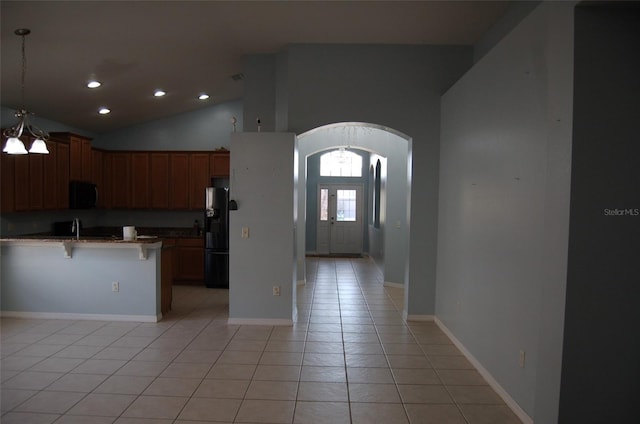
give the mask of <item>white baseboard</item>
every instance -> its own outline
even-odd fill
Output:
[[[385,282],[382,284],[386,287],[401,288],[401,289],[404,288],[404,284],[400,283],[389,282]]]
[[[436,319],[434,315],[411,315],[407,314],[406,316],[405,314],[405,321],[420,322],[432,322]]]
[[[155,315],[130,315],[108,314],[90,314],[68,313],[33,312],[12,311],[1,311],[0,316],[4,317],[8,317],[28,319],[54,319],[77,320],[117,321],[136,322],[159,322],[162,318],[162,314]]]
[[[464,346],[450,331],[436,316],[435,321],[439,328],[451,339],[454,344],[479,372],[493,390],[503,399],[506,404],[518,417],[524,424],[533,424],[533,420],[518,404],[500,385],[486,369],[482,365]]]
[[[293,326],[293,319],[263,319],[241,318],[228,318],[228,325],[253,325],[276,326]]]

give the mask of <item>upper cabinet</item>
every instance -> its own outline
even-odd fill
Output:
[[[106,189],[105,185],[104,172],[104,152],[100,150],[93,149],[91,153],[91,168],[92,174],[91,181],[96,185],[98,192],[97,207],[101,208],[106,207],[105,200],[103,194]]]
[[[98,195],[98,202],[99,206],[105,208],[109,208],[113,207],[112,196],[112,165],[113,161],[111,152],[106,151],[103,152],[102,165],[103,169],[102,176],[103,179],[102,190],[99,190]]]
[[[42,154],[28,154],[29,170],[29,179],[30,183],[29,194],[29,210],[43,210],[43,195],[44,191],[43,182],[43,164],[44,162]]]
[[[1,186],[0,199],[0,212],[6,213],[15,211],[15,156],[2,153],[0,153],[0,182]]]
[[[189,153],[172,153],[170,156],[170,164],[169,197],[169,209],[189,209]]]
[[[69,187],[70,175],[69,171],[70,165],[70,148],[68,144],[64,143],[56,143],[56,197],[57,209],[64,209],[68,208],[69,202]]]
[[[151,188],[150,181],[150,177],[149,154],[144,152],[131,153],[131,208],[148,208]]]
[[[69,208],[69,181],[87,181],[96,184],[98,191],[98,208],[200,210],[204,208],[204,189],[212,183],[212,178],[228,178],[230,157],[229,150],[212,152],[158,151],[109,151],[92,148],[89,138],[70,133],[51,133],[51,137],[47,144],[50,154],[9,155],[2,153],[0,166],[1,176],[0,212],[11,212],[64,209]]]
[[[130,183],[131,161],[131,153],[121,152],[111,154],[111,203],[113,208],[131,208],[131,187]]]
[[[14,159],[14,171],[15,181],[14,179],[15,187],[14,195],[15,203],[15,211],[26,211],[30,210],[30,198],[29,194],[31,185],[29,170],[29,155],[17,155]]]
[[[210,163],[209,168],[211,177],[229,177],[230,171],[230,155],[229,151],[221,151],[210,154]]]
[[[54,140],[64,142],[69,144],[70,150],[69,179],[73,181],[89,181],[93,182],[92,163],[92,151],[90,139],[76,134],[64,132],[66,133],[51,133],[51,139]]]
[[[153,152],[149,154],[150,162],[150,185],[149,190],[150,194],[149,203],[150,208],[161,209],[169,209],[169,153],[161,152]]]
[[[51,141],[47,141],[46,144],[49,151],[49,155],[43,155],[43,208],[49,210],[58,209],[57,194],[57,144]]]
[[[208,153],[194,153],[190,155],[190,171],[189,186],[190,192],[189,201],[190,209],[204,209],[205,205],[205,188],[210,185],[210,179],[209,166],[210,158]]]

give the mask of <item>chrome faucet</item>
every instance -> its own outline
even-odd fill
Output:
[[[80,236],[80,222],[79,218],[74,218],[71,231],[76,234],[76,239],[79,240]]]

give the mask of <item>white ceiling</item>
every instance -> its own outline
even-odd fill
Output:
[[[25,107],[38,115],[75,127],[98,133],[105,132],[227,101],[242,98],[242,82],[235,82],[229,77],[242,71],[242,57],[247,54],[279,52],[288,44],[305,43],[394,44],[474,44],[506,10],[507,1],[218,1],[4,1],[0,2],[1,14],[1,104],[13,108],[20,107],[21,38],[13,33],[17,28],[29,28],[32,32],[26,39],[27,65]],[[103,86],[93,91],[84,86],[92,76],[103,82]],[[160,87],[169,93],[163,98],[153,98],[152,91]],[[97,115],[97,109],[103,105],[112,109],[111,115]],[[195,98],[201,92],[207,92],[212,98],[205,103]]]

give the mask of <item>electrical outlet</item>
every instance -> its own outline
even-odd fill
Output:
[[[249,238],[249,227],[242,227],[242,233],[241,237],[244,238]]]
[[[116,282],[112,282],[112,292],[119,292],[119,282],[115,281]]]
[[[273,286],[273,296],[280,296],[280,286]]]
[[[526,355],[524,350],[520,350],[519,353],[519,366],[522,368],[526,367],[525,366],[525,357]]]

